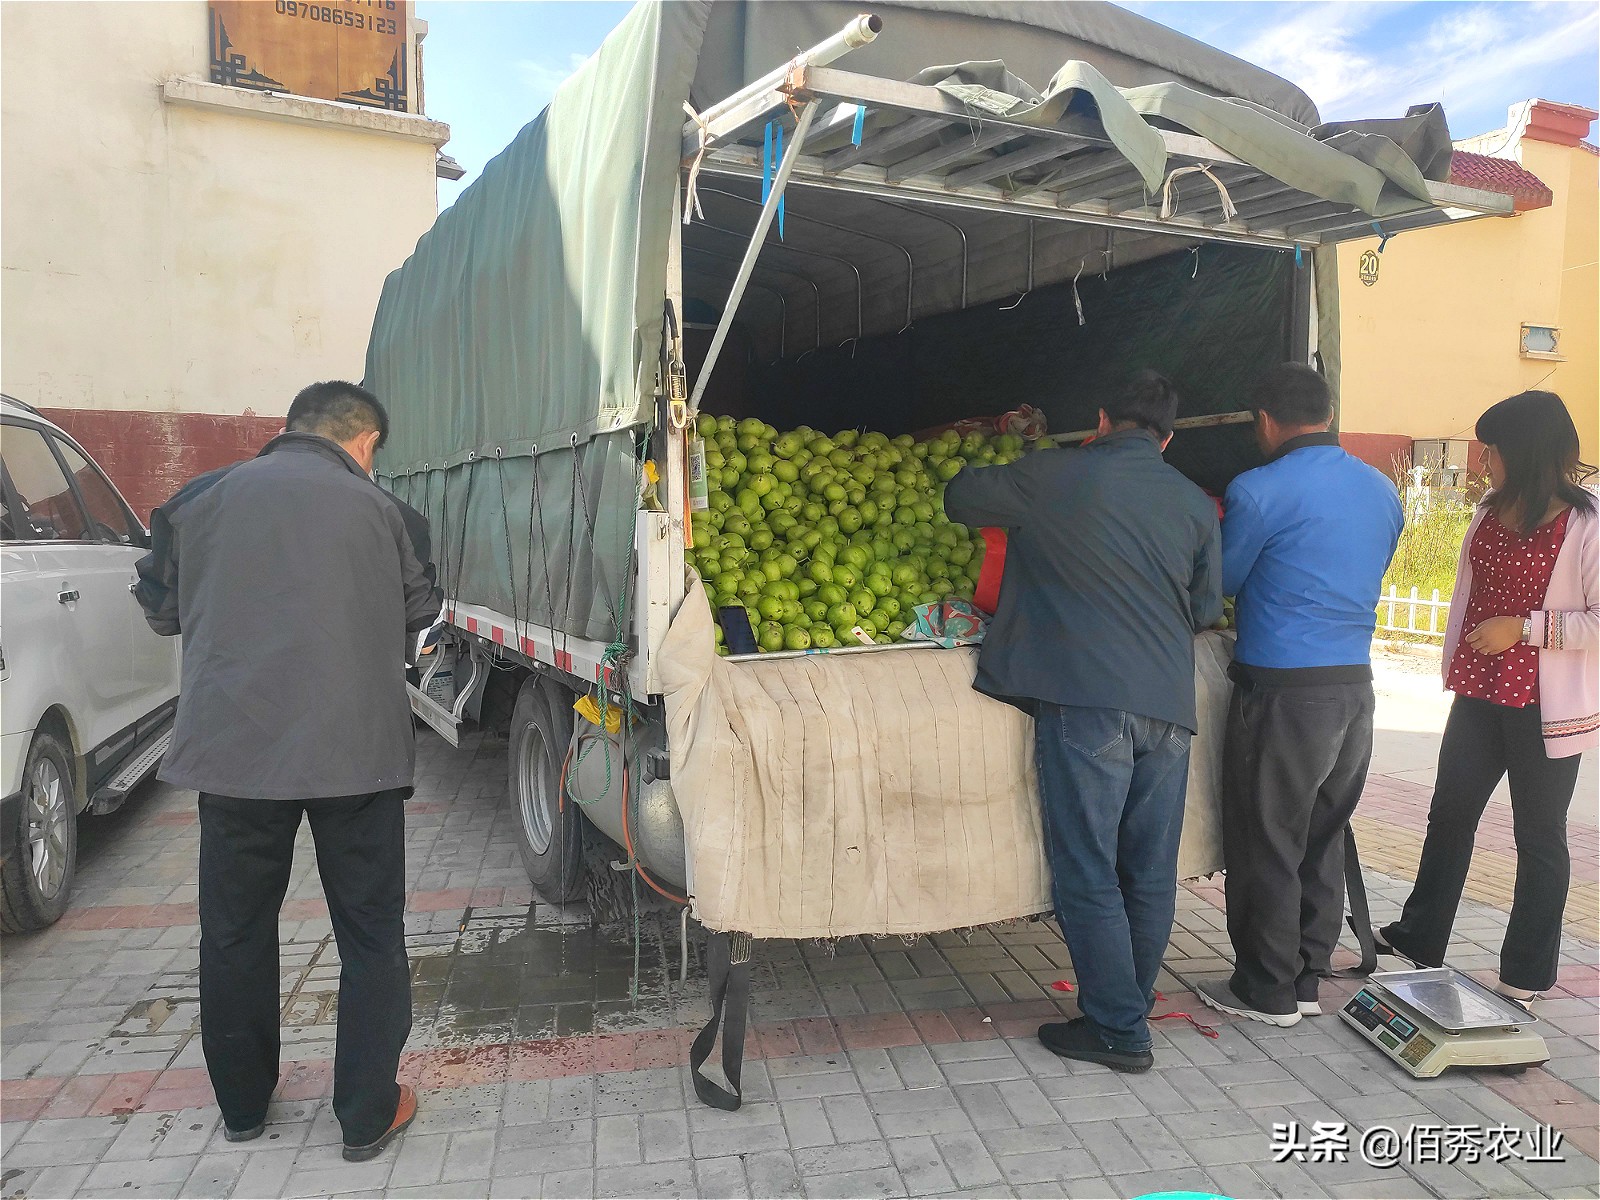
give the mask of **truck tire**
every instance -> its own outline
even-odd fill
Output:
[[[0,873],[0,930],[9,933],[36,931],[55,923],[65,912],[75,874],[77,847],[76,791],[71,770],[72,756],[60,736],[50,729],[39,729],[30,747],[24,771],[22,803],[17,807],[16,826],[8,832],[9,855]]]
[[[583,895],[585,870],[582,849],[583,818],[576,804],[560,804],[563,766],[574,729],[569,690],[543,676],[529,675],[518,692],[510,723],[508,763],[508,793],[518,824],[521,855],[530,883],[547,903],[565,903]]]

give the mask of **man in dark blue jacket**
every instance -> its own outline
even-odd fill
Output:
[[[1228,927],[1237,962],[1232,978],[1199,985],[1199,996],[1213,1008],[1282,1027],[1319,1013],[1318,984],[1328,973],[1343,913],[1343,836],[1365,784],[1372,744],[1374,703],[1370,651],[1380,587],[1404,521],[1394,483],[1341,449],[1331,431],[1332,395],[1321,375],[1305,365],[1285,364],[1269,369],[1252,395],[1258,441],[1269,462],[1236,478],[1228,489],[1223,530],[1223,591],[1236,597],[1238,636],[1224,760],[1223,823]]]
[[[995,620],[982,648],[975,687],[1033,713],[1045,838],[1054,880],[1053,901],[1077,973],[1081,1019],[1041,1026],[1040,1041],[1058,1055],[1129,1071],[1146,1071],[1153,1063],[1147,1018],[1172,925],[1190,738],[1196,729],[1193,637],[1221,617],[1218,525],[1214,503],[1163,459],[1179,401],[1168,381],[1148,371],[1102,409],[1097,440],[1083,449],[1038,452],[1011,465],[964,470],[948,485],[944,505],[953,521],[1009,529],[1006,569]]]

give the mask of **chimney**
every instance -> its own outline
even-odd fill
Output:
[[[1595,110],[1575,105],[1561,104],[1538,98],[1529,105],[1521,133],[1523,139],[1565,146],[1576,147],[1587,138],[1591,126],[1600,116]]]

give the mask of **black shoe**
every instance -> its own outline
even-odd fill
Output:
[[[1394,942],[1387,929],[1382,931],[1374,930],[1374,947],[1378,954],[1401,958],[1415,966],[1422,967],[1443,965],[1425,963]]]
[[[235,1130],[224,1124],[224,1135],[227,1142],[234,1143],[246,1142],[256,1139],[263,1134],[266,1125],[265,1119],[248,1128],[241,1130]]]
[[[1108,1046],[1086,1018],[1080,1017],[1066,1022],[1048,1023],[1041,1026],[1038,1032],[1039,1039],[1046,1049],[1063,1058],[1093,1063],[1126,1073],[1143,1073],[1153,1066],[1153,1055],[1150,1051],[1138,1052],[1118,1051]]]

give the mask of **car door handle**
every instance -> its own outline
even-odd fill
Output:
[[[62,604],[70,604],[78,601],[80,597],[79,591],[75,589],[62,590],[58,594],[58,601]]]

